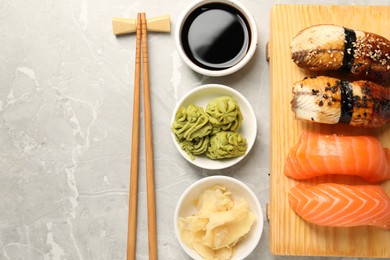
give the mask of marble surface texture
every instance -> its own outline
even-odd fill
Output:
[[[111,17],[136,17],[137,12],[145,11],[149,17],[170,14],[173,32],[180,12],[192,1],[120,0],[107,1],[99,0],[37,0],[33,1],[0,0],[0,259],[125,259],[126,249],[133,89],[135,36],[116,37],[112,34]],[[160,259],[189,259],[176,240],[173,229],[173,213],[179,196],[193,182],[208,175],[223,174],[234,177],[246,183],[256,193],[264,211],[269,195],[269,127],[270,123],[269,68],[265,58],[265,46],[269,36],[269,15],[272,5],[284,3],[312,3],[312,1],[279,1],[241,0],[256,19],[259,35],[259,44],[255,55],[248,65],[230,76],[212,78],[195,73],[184,64],[176,50],[173,34],[149,34],[150,70],[157,212],[158,252]],[[218,83],[228,85],[245,95],[256,113],[258,130],[255,146],[247,157],[237,165],[221,171],[202,170],[190,164],[176,151],[170,135],[170,119],[176,102],[188,91],[204,83]],[[141,130],[137,259],[148,259],[145,178],[144,134]],[[248,259],[301,259],[297,257],[272,256],[269,250],[269,224],[264,220],[264,230],[260,243]],[[390,0],[323,1],[315,4],[390,5]]]

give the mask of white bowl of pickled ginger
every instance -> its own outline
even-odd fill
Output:
[[[174,228],[176,236],[183,250],[191,257],[196,260],[207,259],[234,259],[232,260],[244,259],[249,256],[256,247],[261,237],[263,228],[263,216],[260,204],[256,196],[250,188],[242,182],[234,178],[220,175],[214,175],[197,181],[187,188],[180,198],[176,207],[174,217]]]

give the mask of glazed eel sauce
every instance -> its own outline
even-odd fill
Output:
[[[344,123],[349,124],[352,119],[354,108],[368,108],[369,104],[367,103],[372,103],[372,109],[374,113],[384,118],[390,118],[390,100],[372,93],[369,83],[367,81],[362,87],[362,97],[358,96],[354,96],[353,90],[350,81],[342,80],[337,81],[335,86],[333,86],[332,91],[337,91],[338,87],[340,91],[341,101],[341,109],[340,114],[339,123]],[[366,116],[365,112],[364,115],[356,115],[359,117]]]
[[[390,100],[379,97],[373,97],[371,90],[369,85],[363,86],[363,95],[362,100],[357,96],[353,96],[353,91],[349,81],[341,80],[340,82],[336,82],[336,86],[332,87],[335,88],[340,87],[341,99],[341,115],[338,123],[344,123],[349,124],[352,119],[353,111],[354,107],[367,107],[367,101],[374,101],[374,106],[373,108],[374,112],[384,117],[390,117]],[[354,45],[356,42],[356,35],[355,31],[344,27],[345,39],[343,60],[341,70],[344,71],[350,71],[353,65],[354,61],[355,48]]]

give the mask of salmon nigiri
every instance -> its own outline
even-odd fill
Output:
[[[289,193],[289,203],[293,210],[302,218],[311,223],[324,226],[346,227],[363,226],[367,225],[379,227],[385,229],[390,229],[390,199],[383,188],[378,185],[367,185],[353,186],[331,183],[325,183],[316,185],[309,185],[299,184],[292,188]]]
[[[375,137],[369,136],[350,136],[328,135],[310,132],[303,132],[297,144],[291,148],[286,160],[285,167],[285,175],[297,179],[305,179],[328,174],[354,175],[359,176],[370,182],[375,182],[390,179],[390,149],[382,147],[381,143]]]

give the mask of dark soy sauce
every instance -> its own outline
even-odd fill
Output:
[[[181,39],[184,51],[191,61],[203,68],[214,70],[222,70],[233,66],[239,62],[245,55],[249,47],[251,37],[248,23],[244,16],[236,9],[228,5],[221,3],[211,3],[199,7],[192,12],[183,24]]]

